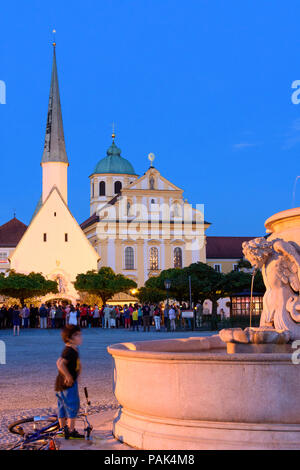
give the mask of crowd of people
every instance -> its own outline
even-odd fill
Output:
[[[136,303],[122,306],[117,306],[105,304],[100,308],[97,305],[91,306],[85,304],[67,305],[53,303],[51,304],[42,304],[39,308],[32,305],[21,307],[17,305],[9,307],[3,305],[0,310],[0,329],[13,328],[14,335],[20,335],[20,328],[60,329],[67,325],[74,325],[83,328],[122,328],[136,330],[150,331],[150,327],[154,326],[156,331],[160,331],[161,327],[168,331],[174,331],[179,327],[186,326],[185,320],[181,318],[181,308],[175,304],[149,304],[151,303],[140,304]],[[192,327],[189,322],[187,326]]]

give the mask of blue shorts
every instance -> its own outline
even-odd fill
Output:
[[[58,401],[58,418],[76,418],[80,407],[80,402],[78,390],[78,384],[76,380],[72,387],[68,388],[64,391],[58,392],[56,394]]]

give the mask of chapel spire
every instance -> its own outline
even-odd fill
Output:
[[[57,71],[56,56],[56,43],[54,38],[53,45],[53,60],[51,81],[50,90],[47,121],[45,140],[44,150],[41,163],[56,162],[69,163],[68,158],[66,153],[62,117]]]

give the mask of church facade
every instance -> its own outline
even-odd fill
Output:
[[[46,130],[45,143],[41,164],[42,168],[42,195],[31,221],[10,257],[10,268],[21,273],[39,272],[49,279],[58,281],[59,294],[46,296],[43,300],[47,301],[54,297],[64,298],[74,303],[79,299],[73,284],[77,274],[97,269],[99,256],[87,239],[68,207],[68,169],[69,163],[65,147],[62,117],[57,72],[55,43],[53,45],[53,62]]]
[[[121,156],[121,151],[115,143],[115,134],[105,157],[98,162],[90,176],[90,217],[79,226],[68,208],[68,174],[69,160],[66,152],[56,62],[56,44],[53,44],[53,62],[44,149],[41,162],[42,172],[42,194],[28,227],[15,218],[0,227],[0,272],[6,272],[10,269],[23,273],[42,272],[47,278],[58,281],[59,293],[56,297],[64,298],[76,303],[79,297],[73,285],[77,274],[109,266],[117,273],[121,273],[135,281],[140,288],[150,277],[159,275],[161,271],[171,268],[182,268],[196,262],[207,263],[219,272],[228,272],[235,268],[242,257],[242,242],[252,237],[206,237],[206,231],[211,224],[205,221],[203,207],[193,207],[184,197],[182,189],[167,179],[154,165],[154,154],[149,154],[150,164],[143,175],[138,175],[129,160]],[[121,303],[136,300],[129,293],[115,296],[112,302]],[[51,295],[43,300],[51,299]]]
[[[100,256],[100,266],[110,266],[116,273],[121,273],[137,282],[138,287],[142,287],[149,277],[156,276],[163,270],[176,267],[181,268],[189,265],[194,262],[206,262],[205,233],[210,224],[204,221],[203,211],[202,207],[195,209],[183,198],[183,190],[175,185],[163,176],[153,165],[154,155],[150,154],[151,165],[142,176],[138,176],[130,162],[121,156],[121,150],[115,145],[115,134],[112,134],[112,144],[107,151],[107,156],[100,160],[90,178],[90,217],[80,225],[89,240]]]

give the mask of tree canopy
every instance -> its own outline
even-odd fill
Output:
[[[89,271],[85,274],[78,274],[74,283],[75,289],[81,292],[85,292],[99,296],[104,304],[116,294],[122,292],[128,292],[132,289],[135,289],[137,286],[136,282],[128,278],[121,274],[117,274],[109,267],[103,267],[98,271]]]
[[[194,302],[202,302],[207,299],[211,300],[213,305],[213,312],[216,313],[217,309],[217,301],[221,298],[227,297],[239,292],[250,290],[251,284],[251,274],[239,271],[233,271],[226,274],[217,272],[210,266],[204,263],[198,262],[182,269],[178,268],[170,269],[162,271],[159,276],[150,278],[146,281],[145,286],[139,290],[138,296],[140,301],[158,302],[167,299],[167,292],[164,284],[166,279],[171,280],[171,285],[168,295],[180,302],[185,301],[189,301],[190,297],[189,290],[189,275],[191,278],[191,284],[192,298]],[[261,273],[257,272],[254,283],[254,291],[264,293],[265,289]]]
[[[49,293],[58,293],[58,287],[56,281],[47,280],[42,274],[33,272],[27,275],[18,273],[12,270],[6,278],[2,272],[0,276],[0,293],[1,295],[13,298],[18,299],[23,306],[26,299],[43,296]]]

